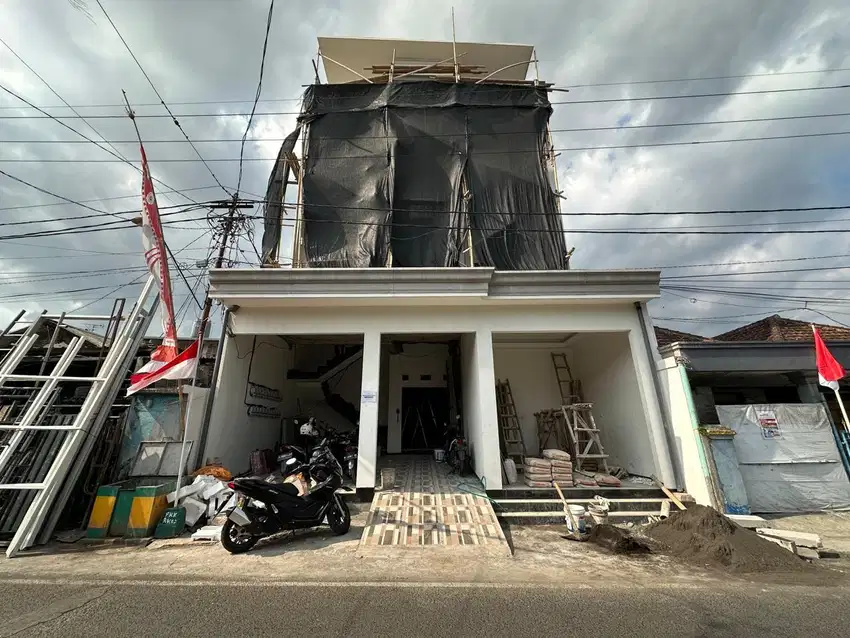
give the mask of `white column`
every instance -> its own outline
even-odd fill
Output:
[[[645,413],[651,437],[653,454],[658,478],[666,485],[679,487],[676,483],[676,478],[661,409],[652,379],[654,373],[655,359],[652,353],[648,352],[640,327],[628,331],[629,344]]]
[[[356,484],[357,489],[374,489],[376,483],[379,392],[380,382],[380,363],[381,333],[376,331],[365,333],[363,345],[360,417],[358,448],[358,464]]]
[[[497,404],[495,386],[495,373],[492,336],[491,330],[478,330],[475,335],[473,363],[477,377],[477,431],[479,435],[475,444],[474,459],[476,471],[488,490],[502,490],[501,465],[499,438]]]

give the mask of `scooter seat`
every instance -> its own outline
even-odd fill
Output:
[[[268,487],[270,487],[275,491],[285,494],[293,496],[299,496],[299,490],[294,484],[290,483],[276,483],[274,484],[267,484]]]

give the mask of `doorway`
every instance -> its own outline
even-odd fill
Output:
[[[445,387],[404,387],[401,394],[402,426],[402,434],[401,438],[402,452],[409,453],[426,452],[430,453],[433,449],[444,446],[444,434],[450,415],[450,396],[449,389]]]

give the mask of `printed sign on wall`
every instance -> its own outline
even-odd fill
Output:
[[[757,410],[756,414],[763,438],[768,439],[774,439],[781,438],[781,433],[775,412],[772,410]]]

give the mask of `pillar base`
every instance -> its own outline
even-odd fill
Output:
[[[371,503],[373,499],[375,490],[374,488],[356,488],[356,492],[359,502],[364,503]]]

